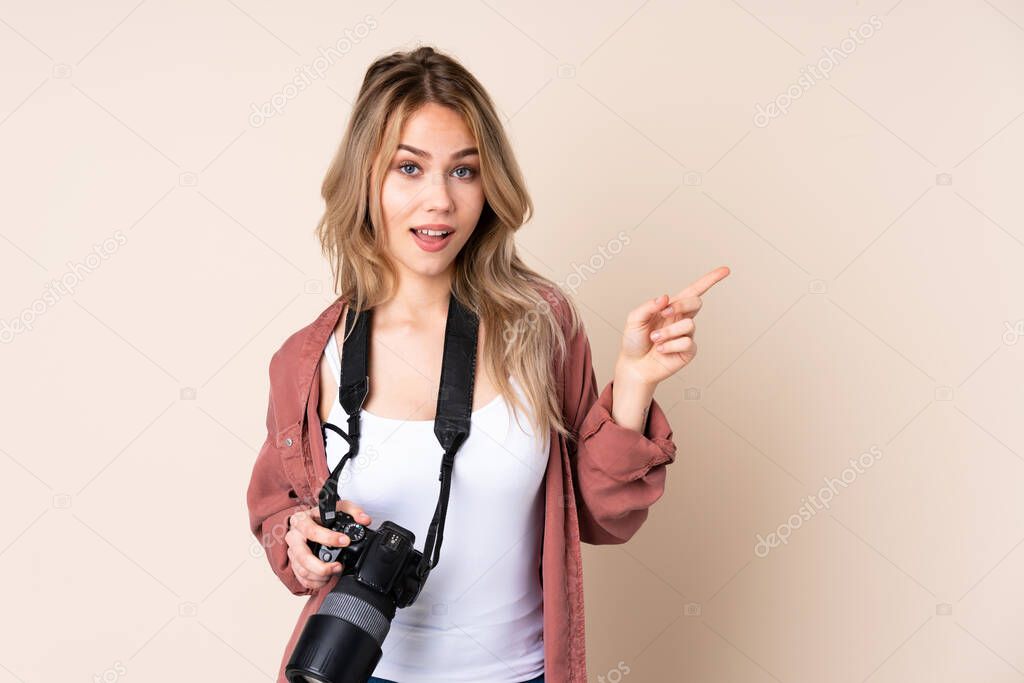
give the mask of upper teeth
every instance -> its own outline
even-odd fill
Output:
[[[416,229],[419,233],[432,236],[440,236],[449,234],[449,231],[441,231],[425,229]]]

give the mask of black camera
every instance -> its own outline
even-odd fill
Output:
[[[347,683],[366,683],[382,656],[381,646],[388,633],[397,608],[403,608],[413,603],[425,583],[426,575],[420,576],[423,554],[414,548],[415,534],[391,521],[385,521],[375,530],[359,524],[348,514],[340,511],[329,529],[346,534],[352,542],[346,547],[334,547],[308,541],[311,551],[324,563],[339,561],[343,566],[342,574],[333,590],[326,597],[317,613],[310,616],[288,662],[285,673],[290,682]]]

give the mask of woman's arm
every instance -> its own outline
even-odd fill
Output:
[[[666,294],[646,301],[628,314],[614,379],[597,397],[589,343],[582,328],[572,338],[570,362],[566,364],[565,387],[571,408],[565,411],[578,435],[574,472],[576,477],[582,541],[593,543],[621,543],[629,539],[647,518],[648,508],[663,495],[667,464],[674,462],[676,450],[667,418],[652,396],[656,385],[684,367],[696,357],[694,318],[702,307],[702,296],[715,284],[730,274],[729,267],[720,266],[701,277],[671,298]]]
[[[676,446],[672,440],[672,430],[659,404],[652,398],[644,405],[647,388],[632,386],[615,387],[620,378],[609,382],[599,394],[593,367],[589,340],[581,322],[579,330],[567,343],[569,353],[564,372],[567,422],[577,437],[569,443],[579,520],[581,541],[590,544],[618,544],[628,541],[647,518],[649,507],[664,494],[666,466],[675,460]],[[621,412],[613,403],[613,398],[625,404]],[[623,425],[613,415],[628,423]]]
[[[285,536],[288,530],[289,517],[294,513],[308,507],[299,503],[298,498],[283,470],[280,453],[276,444],[277,427],[274,418],[273,390],[271,389],[266,420],[267,436],[255,461],[247,493],[247,500],[251,531],[263,545],[272,570],[294,595],[306,595],[311,593],[298,580],[290,564]]]

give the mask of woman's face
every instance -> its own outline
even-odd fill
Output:
[[[445,106],[428,103],[415,112],[405,123],[401,132],[399,146],[385,174],[381,198],[388,252],[402,273],[429,277],[443,274],[451,268],[456,256],[474,231],[485,201],[480,172],[480,160],[473,135],[458,113]],[[421,234],[417,229],[448,233],[441,237]]]

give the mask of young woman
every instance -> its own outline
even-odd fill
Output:
[[[327,206],[317,233],[334,272],[338,299],[309,325],[290,336],[271,359],[267,438],[254,466],[247,497],[252,531],[263,543],[273,570],[294,594],[310,595],[283,656],[281,673],[309,615],[316,612],[342,572],[340,563],[324,563],[310,553],[308,541],[343,547],[350,539],[321,526],[315,496],[348,445],[331,433],[325,446],[320,424],[348,425],[338,390],[347,310],[373,310],[369,369],[370,391],[362,410],[359,456],[343,471],[340,508],[368,526],[388,519],[413,531],[421,551],[438,497],[441,448],[433,433],[449,296],[455,296],[477,315],[480,323],[471,432],[455,459],[441,558],[414,604],[397,611],[372,680],[377,683],[525,682],[586,683],[580,543],[625,543],[644,522],[650,506],[663,494],[666,469],[677,452],[667,418],[652,397],[657,385],[695,357],[694,322],[704,292],[730,272],[721,266],[674,296],[651,297],[628,314],[613,379],[599,393],[587,337],[573,304],[554,284],[525,265],[516,254],[514,234],[534,211],[495,107],[478,81],[453,59],[427,47],[383,57],[369,67],[347,129],[321,190]]]

